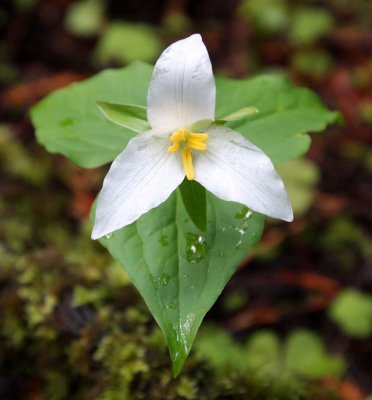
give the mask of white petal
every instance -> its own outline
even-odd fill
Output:
[[[133,138],[122,153],[115,159],[105,179],[98,199],[92,238],[96,239],[123,227],[135,221],[143,214],[165,201],[183,180],[184,174],[179,154],[170,154],[166,152],[169,145],[168,135],[159,135],[154,131],[149,131]]]
[[[216,196],[224,200],[238,202],[245,205],[254,211],[273,217],[289,221],[293,221],[293,214],[291,205],[282,180],[275,170],[271,160],[258,148],[238,133],[233,131],[226,127],[212,126],[207,132],[209,136],[207,151],[195,152],[194,162],[195,174],[195,179]]]
[[[199,34],[195,34],[185,39],[176,42],[170,46],[162,53],[155,66],[147,97],[147,114],[149,123],[152,127],[170,130],[178,128],[186,127],[199,120],[214,120],[215,106],[215,83],[211,64],[207,50]]]

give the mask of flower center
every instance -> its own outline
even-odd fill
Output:
[[[178,129],[172,134],[169,139],[173,143],[168,149],[168,153],[174,153],[181,149],[182,149],[182,159],[186,176],[188,180],[194,180],[195,174],[192,159],[192,150],[206,151],[207,147],[206,142],[209,138],[208,134],[204,133],[192,133],[185,129]]]

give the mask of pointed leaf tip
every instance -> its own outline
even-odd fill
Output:
[[[171,358],[172,362],[172,367],[173,377],[175,378],[179,375],[182,370],[186,360],[189,354],[185,352],[182,345],[180,345],[178,349],[174,352],[170,351]]]

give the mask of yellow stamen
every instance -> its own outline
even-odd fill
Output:
[[[200,150],[202,151],[206,150],[207,146],[206,144],[200,141],[194,140],[192,140],[188,139],[187,144],[187,146],[191,148],[196,150]]]
[[[191,139],[199,140],[203,141],[207,141],[209,137],[209,135],[205,133],[190,133],[192,132],[188,133],[188,138]]]
[[[188,180],[193,180],[195,177],[195,175],[192,158],[192,150],[203,151],[207,149],[207,144],[205,143],[208,139],[209,135],[205,133],[194,133],[190,132],[185,129],[181,129],[174,132],[169,138],[172,143],[172,145],[168,147],[168,153],[174,153],[181,149],[182,149],[182,159],[185,172],[186,176]]]
[[[192,159],[192,155],[190,150],[188,149],[183,149],[182,152],[182,159],[186,176],[188,180],[193,180],[195,176],[193,164]]]

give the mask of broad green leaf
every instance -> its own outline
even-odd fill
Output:
[[[259,113],[244,121],[230,122],[229,126],[241,133],[265,152],[275,164],[300,156],[308,150],[310,143],[310,137],[305,133],[311,131],[323,131],[328,124],[336,122],[339,118],[339,114],[326,109],[316,94],[307,89],[295,87],[280,75],[263,75],[254,78],[241,81],[221,78],[217,81],[217,116],[230,113],[247,103],[258,109]]]
[[[97,108],[96,102],[103,102],[146,106],[147,89],[152,73],[152,66],[136,62],[123,69],[105,71],[85,81],[54,92],[36,105],[30,113],[36,129],[37,140],[50,151],[64,154],[78,165],[89,168],[98,166],[113,160],[123,149],[133,135],[130,130],[118,126],[107,120]],[[277,75],[265,75],[244,80],[234,80],[223,78],[217,78],[217,100],[216,117],[227,115],[249,104],[260,112],[243,121],[234,121],[227,123],[245,136],[264,151],[276,164],[302,155],[310,146],[310,138],[304,133],[310,131],[321,131],[330,123],[335,122],[338,117],[338,113],[327,110],[317,96],[309,90],[295,87],[282,77]]]
[[[106,117],[111,121],[136,133],[140,133],[150,129],[150,127],[147,121],[147,116],[146,107],[134,105],[124,104],[116,104],[105,102],[97,102],[98,107]]]
[[[75,83],[64,89],[57,90],[33,107],[31,111],[31,117],[36,130],[37,140],[46,147],[48,151],[62,153],[78,165],[87,168],[95,167],[111,161],[123,150],[128,142],[133,136],[133,132],[117,125],[108,120],[99,110],[96,103],[101,102],[134,104],[145,106],[148,86],[152,73],[152,67],[142,63],[134,63],[124,69],[108,70],[80,83]]]
[[[189,352],[198,329],[204,316],[213,304],[247,252],[260,237],[263,229],[263,216],[251,213],[240,205],[235,203],[222,201],[209,194],[207,196],[207,232],[200,231],[190,219],[183,203],[180,193],[176,191],[166,202],[144,215],[134,223],[100,240],[113,256],[124,267],[130,278],[141,294],[166,337],[172,360],[175,376],[179,373]]]
[[[334,300],[330,307],[329,312],[331,318],[340,325],[345,334],[359,338],[367,338],[372,335],[372,296],[361,292],[355,289],[346,289],[341,292]]]
[[[185,179],[179,188],[185,208],[194,224],[202,231],[205,232],[207,223],[206,204],[206,191],[204,187],[194,180],[190,181]]]
[[[216,120],[215,122],[218,124],[223,124],[227,122],[236,121],[240,120],[245,119],[259,112],[259,110],[254,107],[244,107],[240,109],[223,117]]]

